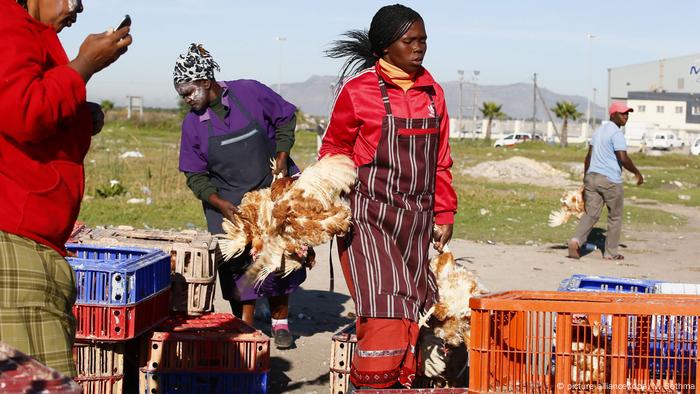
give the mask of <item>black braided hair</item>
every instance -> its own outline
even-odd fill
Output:
[[[382,57],[386,48],[403,36],[414,22],[422,21],[422,17],[414,10],[400,4],[395,4],[380,8],[372,19],[369,31],[363,30],[350,30],[343,34],[347,39],[334,41],[329,49],[325,51],[326,56],[333,58],[347,58],[341,69],[338,86],[342,83],[345,77],[353,75],[360,71],[373,66],[378,59]]]

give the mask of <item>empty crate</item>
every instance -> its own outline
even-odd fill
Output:
[[[268,337],[231,315],[222,314],[209,314],[195,317],[179,316],[171,317],[153,331],[144,337],[141,346],[141,365],[146,372],[239,372],[266,372],[269,368],[270,357]]]
[[[217,265],[221,259],[216,240],[210,233],[187,230],[181,231],[168,231],[137,229],[126,226],[121,226],[116,228],[83,230],[79,235],[79,242],[87,244],[121,245],[154,248],[158,248],[171,256],[170,267],[172,279],[171,300],[171,310],[178,312],[185,312],[191,314],[199,314],[213,311],[213,303],[216,283],[215,282]]]
[[[77,296],[76,303],[94,305],[127,305],[137,303],[161,291],[170,287],[170,257],[160,250],[152,249],[117,247],[110,247],[74,244],[67,244],[67,249],[73,256],[66,258],[76,274]]]
[[[597,292],[636,293],[654,293],[655,284],[659,281],[649,280],[613,277],[575,274],[570,277],[563,280],[560,284],[558,290],[561,291],[584,292],[588,291]]]
[[[267,372],[247,373],[192,373],[188,372],[174,373],[167,373],[149,372],[142,369],[139,374],[139,394],[227,394],[231,393],[242,394],[265,394],[267,390]]]
[[[170,289],[166,289],[136,304],[121,306],[82,305],[78,304],[74,305],[73,312],[77,320],[76,331],[76,338],[80,339],[110,341],[121,341],[130,339],[142,334],[155,326],[167,317],[169,310]]]
[[[349,386],[350,366],[357,343],[357,339],[355,333],[357,325],[353,322],[334,335],[332,339],[330,366],[330,384],[331,394],[345,394],[349,392]]]

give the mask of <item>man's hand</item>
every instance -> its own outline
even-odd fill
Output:
[[[216,192],[209,197],[209,203],[222,213],[225,218],[233,222],[235,214],[238,212],[238,208],[228,200],[221,198]]]
[[[639,173],[639,172],[635,174],[635,176],[637,180],[636,184],[639,186],[643,184],[644,183],[644,179],[641,173]]]
[[[439,225],[435,224],[433,230],[433,245],[434,249],[441,253],[442,253],[445,246],[451,239],[453,232],[453,224],[443,224]]]
[[[102,129],[104,125],[104,120],[105,116],[100,105],[96,103],[92,102],[86,102],[87,105],[91,112],[92,116],[93,127],[92,134],[93,136],[99,133]]]
[[[289,152],[278,152],[275,159],[275,170],[273,174],[275,176],[280,175],[283,177],[288,175],[288,166]]]

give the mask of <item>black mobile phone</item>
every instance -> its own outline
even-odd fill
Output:
[[[115,30],[118,30],[122,28],[127,26],[131,26],[131,22],[132,22],[130,17],[128,14],[124,16],[124,17]]]

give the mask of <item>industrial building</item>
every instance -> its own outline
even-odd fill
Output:
[[[700,135],[700,53],[686,56],[658,60],[608,69],[608,103],[614,100],[624,101],[636,111],[628,124],[626,134],[628,141],[633,144],[638,143],[643,139],[651,139],[655,133],[670,132],[689,145]]]

